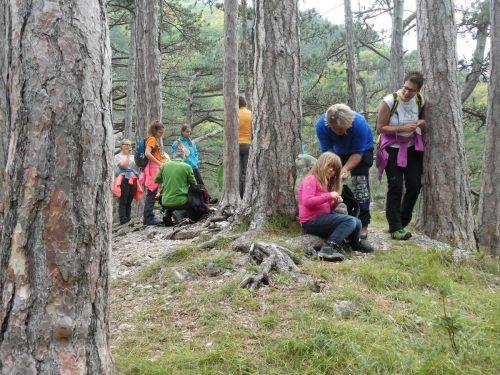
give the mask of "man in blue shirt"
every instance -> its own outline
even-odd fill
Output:
[[[362,115],[353,111],[346,104],[336,104],[327,109],[326,113],[321,116],[317,122],[316,127],[316,131],[320,146],[321,152],[332,151],[340,157],[343,165],[341,176],[343,180],[347,179],[349,171],[351,171],[352,186],[354,194],[360,205],[360,211],[359,218],[362,223],[361,238],[366,238],[368,232],[367,228],[371,220],[370,211],[370,197],[369,170],[373,163],[373,134],[368,124]]]

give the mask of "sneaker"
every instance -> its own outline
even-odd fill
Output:
[[[409,240],[412,236],[412,234],[411,233],[404,230],[405,229],[401,229],[391,233],[391,237],[392,239],[401,240]]]
[[[374,247],[369,243],[366,241],[364,241],[360,240],[357,245],[352,247],[352,248],[354,251],[358,251],[364,253],[370,253],[374,251]]]
[[[318,255],[319,259],[329,261],[337,261],[339,262],[345,260],[345,255],[341,254],[339,249],[339,245],[338,245],[331,243],[325,243],[322,247],[318,253]]]
[[[368,230],[367,226],[365,226],[361,228],[360,234],[360,238],[363,239],[367,239],[368,234]]]

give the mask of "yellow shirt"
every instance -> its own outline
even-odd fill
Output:
[[[251,112],[245,107],[240,107],[239,110],[239,125],[240,123],[239,132],[239,144],[251,144],[251,128],[252,116]]]

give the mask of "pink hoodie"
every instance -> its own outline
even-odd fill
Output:
[[[331,195],[329,191],[321,187],[317,179],[314,175],[309,175],[304,179],[300,185],[298,193],[299,220],[301,225],[318,216],[329,213],[336,208],[338,204],[332,201]]]

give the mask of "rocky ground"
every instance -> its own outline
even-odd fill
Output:
[[[114,233],[111,262],[111,275],[113,280],[127,277],[135,273],[140,269],[148,265],[157,260],[169,250],[181,245],[191,243],[196,239],[180,240],[176,240],[168,239],[169,235],[177,228],[155,227],[144,226],[140,223],[136,223],[135,225],[125,228],[119,230]],[[376,250],[388,250],[392,242],[388,233],[382,230],[375,228],[369,228],[369,242],[372,243]],[[415,234],[408,242],[419,244],[423,247],[428,247],[432,246],[444,249],[449,247],[448,245],[431,239],[429,237],[419,234]],[[303,233],[297,233],[298,237]]]

